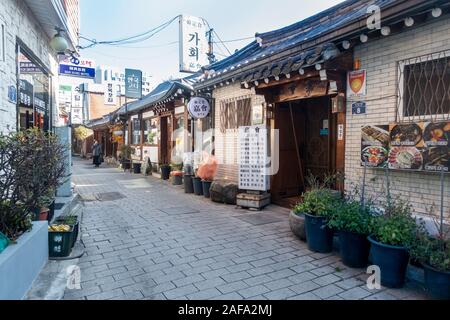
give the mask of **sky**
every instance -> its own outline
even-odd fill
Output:
[[[204,18],[217,33],[223,41],[252,37],[253,39],[225,43],[231,53],[253,41],[256,32],[265,32],[277,29],[292,24],[343,1],[340,0],[221,0],[80,0],[81,18],[81,35],[87,38],[102,41],[114,40],[138,34],[154,28],[180,14],[187,14]],[[151,75],[154,86],[161,82],[170,78],[176,78],[189,75],[185,73],[179,73],[178,22],[176,21],[160,33],[144,42],[121,47],[102,45],[80,51],[82,57],[94,60],[97,65],[106,65],[121,68],[138,68]],[[228,55],[227,50],[219,44],[215,44],[216,57],[222,59]],[[81,40],[82,45],[88,43]]]

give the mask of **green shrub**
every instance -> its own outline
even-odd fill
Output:
[[[450,241],[441,237],[435,238],[426,233],[421,233],[418,237],[415,242],[411,247],[411,255],[415,258],[422,263],[426,264],[442,272],[450,272]]]
[[[412,217],[410,205],[406,202],[396,200],[389,204],[385,209],[385,214],[375,217],[372,221],[372,235],[375,240],[387,245],[411,247],[414,242],[418,230],[418,226],[415,219]]]
[[[361,206],[361,204],[357,201],[343,201],[337,205],[332,215],[330,216],[328,224],[331,228],[338,230],[346,231],[363,235],[369,235],[371,231],[371,224],[372,216],[370,213],[370,208]]]
[[[341,200],[337,198],[335,193],[331,190],[325,189],[316,189],[311,191],[304,193],[303,197],[303,201],[295,206],[293,210],[295,214],[306,213],[312,215],[319,216],[323,216],[328,217],[332,213],[336,206]]]

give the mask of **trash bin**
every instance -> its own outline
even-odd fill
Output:
[[[140,174],[141,172],[141,165],[143,164],[139,163],[133,163],[133,170],[134,174]]]
[[[71,253],[73,238],[73,227],[70,227],[70,231],[66,231],[62,232],[58,231],[53,231],[49,230],[48,236],[49,250],[49,257],[68,257]]]

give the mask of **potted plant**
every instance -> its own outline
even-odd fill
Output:
[[[162,180],[169,180],[170,177],[171,167],[169,164],[160,164],[161,176]]]
[[[178,170],[170,172],[173,179],[172,183],[174,184],[172,185],[182,185],[183,183],[183,172],[179,170]]]
[[[198,170],[192,179],[193,181],[194,194],[198,196],[202,196],[203,194],[203,189],[202,178],[198,176]]]
[[[289,218],[289,223],[291,231],[302,241],[306,241],[305,218],[304,212],[301,211],[301,206],[297,205],[290,211]]]
[[[436,228],[438,231],[436,235],[431,235],[425,228],[421,228],[418,233],[418,237],[411,247],[411,256],[422,264],[424,269],[425,281],[425,287],[432,297],[436,299],[450,300],[450,241],[448,237],[448,231],[444,232],[444,225],[435,221]]]
[[[380,267],[381,273],[381,285],[392,288],[399,288],[404,286],[407,267],[409,262],[409,255],[408,248],[410,248],[415,238],[418,227],[414,218],[412,217],[410,205],[406,202],[397,200],[387,204],[383,214],[376,216],[372,219],[371,234],[368,239],[371,243],[371,251],[372,263]]]
[[[303,202],[298,204],[295,209],[296,212],[305,215],[305,223],[306,237],[309,249],[314,252],[325,253],[331,252],[333,247],[333,230],[328,227],[328,219],[338,201],[337,197],[328,189],[314,189],[303,194]]]
[[[193,180],[193,176],[194,178],[192,167],[190,164],[186,164],[185,166],[184,164],[184,174],[183,178],[184,182],[184,187],[185,193],[190,194],[194,193]]]
[[[359,202],[352,200],[347,201],[343,201],[337,205],[335,210],[329,219],[328,226],[338,232],[340,253],[343,263],[347,266],[354,268],[363,268],[367,266],[370,248],[370,244],[367,238],[370,234],[371,221],[372,217],[369,210],[369,207],[365,206],[363,207]]]
[[[122,167],[122,169],[126,170],[130,170],[131,168],[131,158],[135,151],[131,146],[124,144],[120,146],[120,160]]]
[[[201,179],[202,183],[202,187],[203,193],[206,198],[210,198],[210,192],[211,186],[215,176],[217,169],[217,162],[214,156],[213,156],[206,153],[205,152],[204,157],[202,164],[201,163],[197,172],[198,177]]]

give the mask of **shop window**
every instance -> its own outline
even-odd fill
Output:
[[[227,129],[236,129],[242,126],[251,126],[251,98],[246,98],[244,99],[239,99],[235,101],[226,102],[222,102],[220,106],[220,130],[223,134]]]
[[[155,145],[159,142],[157,142],[158,136],[158,121],[157,117],[152,119],[145,119],[144,122],[144,143],[150,145]]]
[[[132,144],[135,145],[140,145],[141,143],[141,130],[140,119],[133,119],[132,122]]]
[[[399,63],[399,95],[398,114],[401,120],[407,119],[412,121],[428,119],[433,120],[445,120],[449,118],[450,110],[450,51],[406,60]]]

